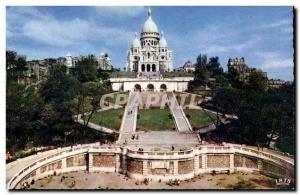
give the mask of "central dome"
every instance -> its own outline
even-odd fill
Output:
[[[158,29],[155,23],[152,19],[151,15],[151,11],[149,7],[148,14],[148,18],[144,24],[142,29],[142,33],[145,32],[154,32],[158,33]]]

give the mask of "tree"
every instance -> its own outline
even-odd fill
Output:
[[[102,84],[98,82],[87,82],[85,83],[81,83],[78,90],[77,99],[77,117],[81,116],[84,122],[83,127],[83,136],[85,136],[87,130],[87,126],[90,120],[93,115],[99,108],[100,99],[105,92],[106,90],[104,89]],[[91,105],[91,108],[88,108],[87,105]]]
[[[207,64],[207,59],[206,55],[203,55],[202,57],[201,53],[197,58],[197,59],[194,75],[194,79],[200,81],[204,82],[205,83],[209,77],[210,76],[206,66]]]
[[[13,80],[16,79],[19,83],[20,79],[20,78],[24,77],[24,73],[28,70],[26,59],[26,56],[21,56],[16,53],[17,52],[11,51],[6,51],[6,62],[7,76],[8,80],[13,79]]]
[[[17,53],[14,51],[12,51],[6,50],[6,69],[10,69],[15,67],[16,65]]]
[[[267,80],[266,76],[263,75],[263,73],[255,71],[253,72],[251,72],[249,77],[248,82],[247,81],[245,87],[249,89],[250,90],[257,90],[264,91],[266,90],[268,86],[267,85]]]
[[[95,81],[95,80],[97,77],[97,62],[94,56],[92,55],[88,55],[90,56],[83,57],[79,60],[77,64],[74,72],[75,76],[80,82],[84,82]]]
[[[39,92],[44,103],[41,109],[41,117],[40,121],[43,127],[44,135],[49,135],[44,138],[45,142],[51,142],[54,137],[56,137],[56,140],[65,140],[65,132],[70,130],[74,126],[73,117],[72,119],[73,114],[70,107],[74,98],[76,94],[76,87],[78,86],[78,82],[72,76],[67,74],[65,66],[58,65],[54,65],[51,70],[47,80],[41,84]]]
[[[221,66],[220,68],[219,57],[215,56],[216,57],[212,57],[209,59],[209,63],[207,65],[207,69],[209,72],[211,77],[215,77],[223,73],[223,69]]]
[[[38,134],[39,124],[37,120],[39,113],[40,98],[36,92],[33,88],[25,88],[24,84],[19,84],[15,81],[10,81],[7,83],[6,94],[6,137],[7,145],[6,143],[7,150],[14,151],[19,148],[23,148],[27,145],[31,143],[37,143],[38,138]]]

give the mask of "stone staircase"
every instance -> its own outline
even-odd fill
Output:
[[[192,132],[192,128],[187,118],[186,117],[184,112],[182,108],[178,103],[176,98],[174,94],[172,92],[172,95],[168,95],[169,102],[169,106],[172,114],[175,120],[176,126],[179,132]]]

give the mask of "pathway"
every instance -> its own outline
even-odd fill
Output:
[[[122,141],[122,136],[126,136],[124,135],[129,134],[135,133],[136,129],[137,117],[138,109],[138,105],[139,105],[137,100],[139,100],[136,98],[139,98],[139,92],[130,92],[127,105],[126,105],[122,121],[122,123],[120,128],[119,143],[121,139]]]
[[[181,106],[179,106],[179,105],[174,94],[172,92],[172,95],[168,95],[168,100],[169,98],[170,102],[169,104],[171,112],[175,120],[176,125],[179,132],[192,132],[192,128],[187,118],[186,117],[184,112]],[[175,105],[174,107],[173,105],[174,103],[171,101],[174,101],[175,99]]]

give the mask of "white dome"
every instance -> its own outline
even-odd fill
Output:
[[[148,18],[144,24],[142,29],[142,33],[145,32],[154,32],[158,33],[158,29],[156,25],[152,19],[151,15],[151,11],[149,7],[148,16]]]
[[[135,33],[135,37],[132,43],[132,47],[141,47],[140,42],[137,36],[137,33]]]
[[[159,42],[159,47],[167,47],[167,42],[165,38],[164,37],[163,31],[161,34],[162,35]]]

